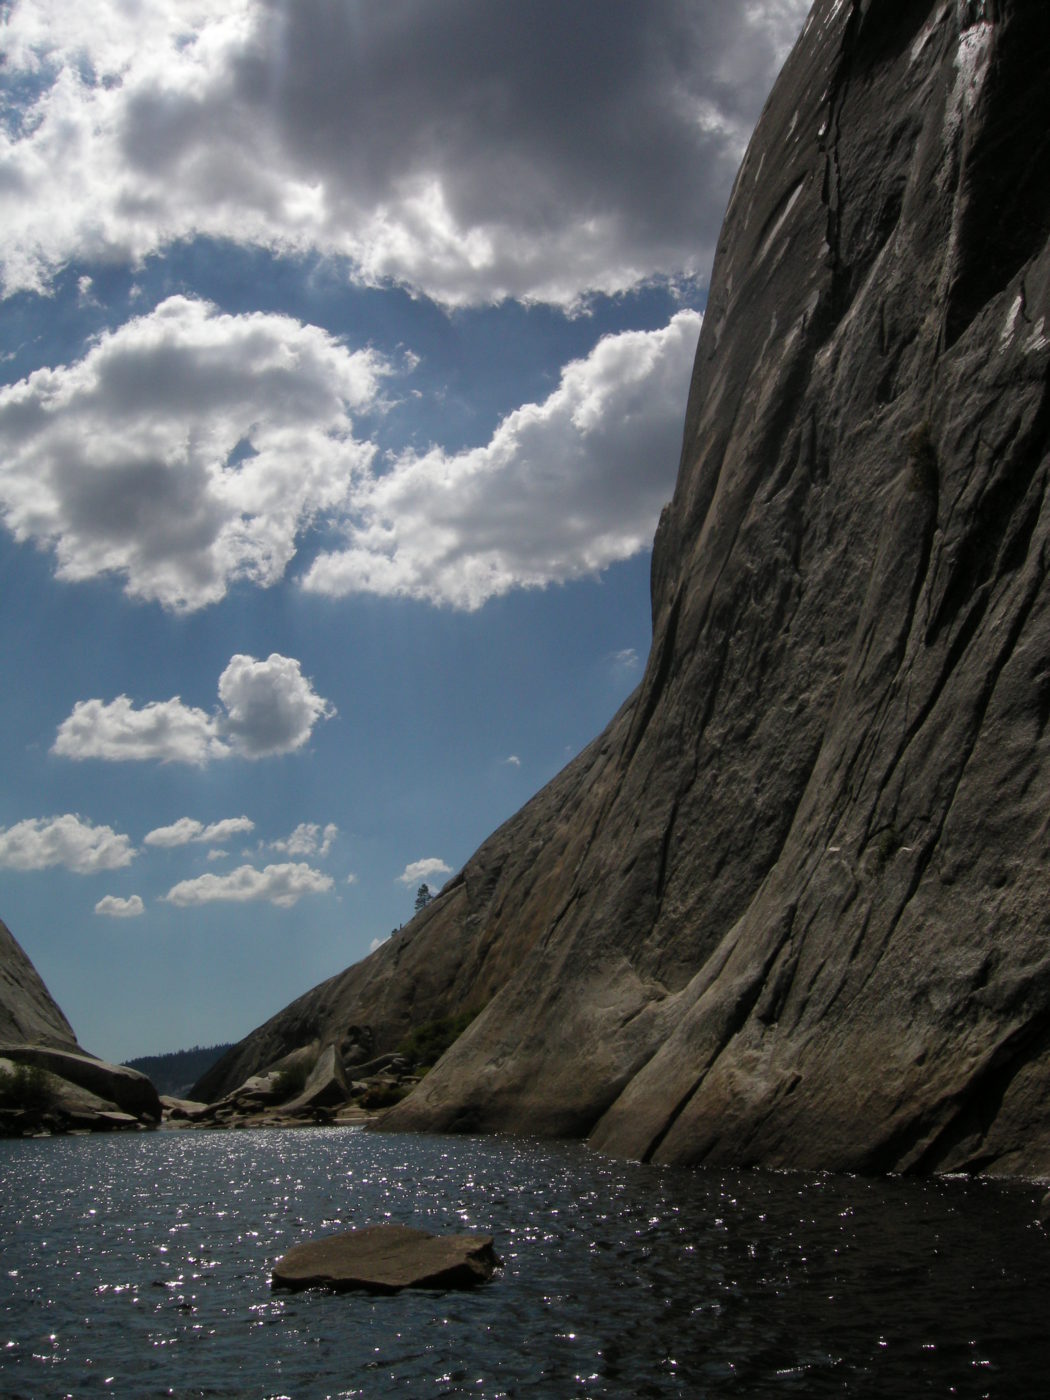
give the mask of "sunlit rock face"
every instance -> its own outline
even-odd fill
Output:
[[[0,1043],[14,1042],[29,1043],[66,1049],[77,1048],[75,1035],[64,1015],[51,996],[32,963],[6,926],[0,921]]]
[[[818,0],[769,102],[740,172],[724,224],[689,398],[678,487],[658,529],[653,562],[654,639],[644,683],[600,738],[484,846],[429,910],[364,963],[308,995],[310,1034],[335,1039],[350,1020],[371,1024],[379,1050],[412,1021],[484,1003],[483,1013],[388,1121],[390,1127],[587,1135],[599,1149],[649,1160],[882,1170],[1050,1171],[1050,595],[1047,588],[1050,318],[1050,7],[1042,0]]]

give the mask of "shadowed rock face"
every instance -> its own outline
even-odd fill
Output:
[[[72,1029],[24,951],[4,924],[0,921],[0,1042],[26,1042],[68,1049],[76,1048],[76,1039]]]
[[[162,1113],[157,1091],[147,1077],[132,1069],[102,1062],[79,1047],[75,1034],[30,961],[7,927],[0,921],[0,1069],[5,1080],[17,1067],[32,1066],[47,1073],[47,1104],[26,1104],[17,1085],[8,1086],[0,1132],[19,1134],[44,1127],[52,1132],[73,1127],[108,1128],[159,1123]],[[47,1122],[21,1114],[21,1108],[34,1107],[47,1114]]]
[[[1050,7],[1042,0],[819,0],[769,102],[739,175],[723,230],[687,408],[679,484],[659,527],[653,556],[653,645],[643,685],[600,738],[481,850],[424,915],[365,963],[327,984],[329,1036],[348,1013],[375,1026],[378,1050],[397,1021],[493,1000],[417,1090],[388,1116],[389,1127],[587,1134],[598,1148],[647,1160],[883,1170],[1050,1171],[1050,593],[1046,586],[1050,452]]]

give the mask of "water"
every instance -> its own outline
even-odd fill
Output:
[[[578,1147],[503,1140],[384,1136],[346,1129],[137,1135],[0,1142],[0,1394],[7,1400],[71,1395],[309,1397],[455,1396],[788,1397],[1038,1396],[1050,1371],[1050,1237],[1032,1222],[1040,1189],[961,1182],[878,1181],[807,1174],[669,1170],[608,1161]],[[270,1266],[292,1244],[330,1231],[382,1221],[492,1232],[505,1265],[493,1282],[470,1294],[420,1292],[389,1296],[271,1293]]]

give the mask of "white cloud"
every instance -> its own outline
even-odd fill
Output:
[[[134,894],[128,898],[106,895],[95,904],[94,913],[116,918],[131,918],[141,916],[144,912],[144,905],[140,896]]]
[[[270,848],[294,856],[316,856],[323,858],[327,856],[338,833],[338,827],[330,822],[322,829],[317,823],[300,823],[286,840],[275,840],[270,843]]]
[[[635,670],[639,666],[640,660],[637,650],[632,647],[628,647],[611,654],[610,661],[615,668],[622,670]]]
[[[229,841],[233,836],[248,833],[254,829],[255,822],[245,816],[225,819],[207,825],[193,818],[184,817],[169,825],[152,829],[144,838],[144,844],[161,847],[178,847],[194,842],[208,842],[217,843]]]
[[[218,692],[227,713],[213,714],[185,705],[179,697],[137,708],[126,695],[108,703],[98,699],[76,702],[70,716],[60,724],[51,752],[71,759],[152,760],[203,765],[212,760],[240,756],[254,759],[292,752],[306,745],[316,721],[334,716],[335,709],[316,692],[297,660],[273,653],[264,662],[243,654],[234,655],[218,680]],[[244,816],[207,828],[187,817],[170,827],[157,829],[146,838],[152,845],[178,845],[190,840],[222,841],[254,825]]]
[[[592,574],[649,546],[660,508],[672,492],[679,452],[682,414],[701,317],[682,310],[661,330],[605,336],[586,358],[565,366],[558,387],[543,403],[526,404],[504,419],[487,445],[453,455],[436,448],[374,467],[374,446],[354,439],[350,409],[375,404],[386,367],[372,352],[350,352],[322,331],[277,315],[222,316],[206,303],[174,296],[150,313],[102,336],[80,361],[0,388],[0,512],[15,537],[51,547],[59,577],[78,581],[111,573],[124,578],[127,594],[185,612],[216,603],[239,581],[267,587],[284,576],[309,525],[322,519],[343,534],[346,545],[316,556],[302,580],[306,589],[339,597],[354,592],[408,596],[469,609],[513,588],[542,586]],[[226,744],[212,715],[174,700],[135,710],[124,697],[101,714],[93,701],[73,726],[88,731],[111,728],[128,757],[136,746],[198,764],[221,755]],[[227,736],[237,735],[251,674],[243,667],[226,674]]]
[[[350,410],[375,405],[387,366],[371,351],[351,352],[324,331],[279,314],[222,315],[206,302],[175,295],[153,311],[99,337],[78,363],[36,372],[0,391],[0,511],[14,537],[50,547],[59,577],[76,581],[108,574],[122,577],[127,595],[185,612],[219,601],[236,581],[269,586],[282,577],[302,531],[320,516],[345,505],[353,480],[368,468],[374,448],[354,439]]]
[[[171,824],[153,829],[143,838],[144,844],[167,848],[180,847],[203,838],[204,824],[196,819],[184,817]]]
[[[246,816],[223,819],[206,825],[198,840],[216,843],[224,843],[229,841],[235,836],[250,833],[254,828],[255,823]]]
[[[702,317],[694,311],[680,311],[663,330],[605,336],[586,358],[565,366],[557,389],[541,404],[527,404],[506,417],[486,446],[450,455],[436,447],[422,456],[405,456],[382,475],[363,478],[355,490],[345,549],[319,554],[303,579],[304,588],[335,596],[357,593],[410,596],[470,610],[515,587],[539,587],[595,573],[650,546],[661,508],[672,492],[680,453],[682,413]]]
[[[362,282],[400,281],[446,303],[495,302],[506,296],[570,304],[589,289],[616,292],[655,276],[686,276],[706,267],[740,151],[809,0],[651,0],[635,6],[536,0],[526,6],[494,5],[488,0],[404,0],[396,5],[273,4],[263,0],[170,0],[118,6],[107,0],[12,0],[0,36],[8,79],[37,91],[22,119],[0,136],[0,264],[8,290],[38,286],[73,258],[137,260],[173,241],[202,235],[296,252],[342,255]]]
[[[177,884],[162,898],[178,907],[191,907],[219,901],[232,902],[266,901],[281,907],[291,907],[304,895],[324,893],[332,888],[333,878],[313,869],[305,863],[268,864],[262,871],[247,864],[223,876],[210,873]]]
[[[128,697],[123,695],[108,703],[98,699],[76,702],[70,716],[60,724],[52,750],[56,755],[77,759],[96,758],[110,760],[154,759],[203,765],[213,758],[229,756],[229,748],[218,736],[216,719],[202,710],[187,706],[177,696],[166,702],[153,702],[137,710]]]
[[[504,766],[521,767],[521,759],[516,755],[509,755],[503,762]]]
[[[302,675],[299,661],[273,653],[265,662],[246,655],[234,655],[219,681],[219,694],[227,712],[223,727],[238,752],[248,757],[256,758],[285,753],[301,748],[308,740],[317,721],[335,716],[335,708],[317,694],[309,680]]]
[[[345,883],[352,886],[358,883],[359,878],[356,873],[351,872],[346,877]]]
[[[451,868],[443,859],[431,857],[418,860],[407,865],[402,873],[397,879],[403,884],[410,885],[420,881],[425,881],[441,874],[452,874]]]
[[[383,937],[377,937],[372,939],[369,946],[369,952],[372,953],[389,941],[390,935]]]
[[[78,874],[90,874],[122,868],[130,864],[136,853],[128,837],[104,825],[96,826],[74,814],[66,814],[48,819],[27,819],[0,831],[0,866],[27,871],[59,866]]]

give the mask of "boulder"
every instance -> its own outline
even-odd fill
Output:
[[[296,1290],[317,1287],[338,1291],[361,1290],[377,1293],[393,1293],[406,1288],[468,1289],[490,1279],[498,1262],[491,1236],[476,1234],[438,1236],[407,1226],[386,1224],[367,1227],[294,1246],[272,1268],[272,1286]]]
[[[5,1114],[6,1130],[21,1135],[29,1127],[46,1128],[52,1131],[109,1131],[119,1128],[138,1128],[141,1124],[139,1117],[121,1111],[116,1103],[62,1077],[51,1071],[43,1070],[30,1082],[24,1102],[6,1105]],[[0,1057],[0,1078],[14,1075],[26,1063]]]
[[[162,1115],[160,1099],[151,1081],[144,1075],[127,1067],[110,1064],[80,1051],[25,1044],[0,1044],[0,1055],[18,1063],[34,1065],[109,1102],[114,1107],[137,1118],[159,1123]]]
[[[310,1073],[303,1091],[293,1099],[281,1106],[282,1113],[295,1114],[311,1109],[332,1108],[346,1103],[351,1096],[351,1088],[345,1074],[337,1048],[334,1044],[330,1044],[321,1051]]]
[[[160,1099],[164,1121],[186,1122],[200,1116],[207,1108],[206,1104],[196,1101],[178,1098],[174,1096],[161,1094]]]

